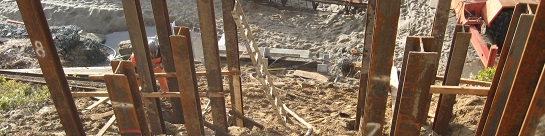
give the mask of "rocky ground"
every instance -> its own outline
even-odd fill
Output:
[[[363,13],[349,14],[342,13],[342,6],[324,4],[320,4],[317,11],[311,10],[310,3],[294,0],[289,1],[287,7],[279,6],[278,1],[272,2],[243,0],[244,9],[260,46],[279,48],[302,49],[309,50],[313,52],[331,54],[333,64],[338,64],[343,61],[359,61],[359,56],[342,55],[343,50],[362,48],[365,17]],[[317,80],[290,76],[282,72],[275,72],[275,81],[279,83],[283,99],[288,106],[315,127],[315,135],[355,135],[358,131],[349,125],[354,121],[359,80],[353,77],[339,78],[338,82],[324,82]],[[115,0],[42,0],[49,26],[58,26],[75,25],[86,33],[78,33],[78,36],[87,35],[94,37],[118,31],[127,31],[121,1]],[[244,98],[246,115],[267,126],[265,130],[240,128],[234,127],[230,128],[231,133],[238,135],[301,135],[307,130],[293,119],[286,125],[281,125],[275,117],[269,103],[264,97],[258,81],[249,75],[254,71],[250,63],[244,63],[243,69],[247,74],[242,75],[245,93]],[[22,135],[35,134],[39,135],[62,134],[63,132],[51,102],[24,107],[7,112],[2,112],[3,123],[0,123],[0,130]],[[402,7],[398,30],[398,36],[395,54],[395,64],[399,67],[404,47],[405,37],[411,35],[421,36],[430,34],[435,10],[427,1],[419,0],[408,0]],[[26,68],[38,66],[31,49],[30,42],[24,38],[24,33],[19,26],[7,30],[19,30],[10,33],[11,37],[2,34],[2,38],[9,38],[0,42],[0,61],[2,68]],[[470,135],[474,131],[484,103],[484,98],[475,96],[458,96],[455,108],[455,119],[450,125],[452,129],[451,135]],[[188,26],[198,31],[198,21],[195,0],[168,0],[170,17],[177,25]],[[110,105],[102,105],[92,110],[83,112],[84,108],[95,102],[90,98],[77,98],[76,103],[88,134],[95,134],[106,122],[108,118],[93,120],[89,117],[112,110]],[[0,1],[0,22],[6,19],[21,20],[14,0]],[[450,46],[455,17],[451,16],[445,39],[441,61],[439,75],[443,74],[447,56]],[[88,66],[93,59],[83,61],[73,58],[77,52],[68,52],[63,59],[65,66]],[[480,61],[470,45],[465,69],[479,69]],[[150,0],[142,0],[144,22],[150,26],[154,23],[150,4]],[[222,27],[221,2],[215,1],[215,5],[218,33],[219,37],[223,32]],[[206,83],[204,78],[199,78],[199,90],[206,91]],[[183,125],[171,125],[171,131],[177,131],[183,129]],[[106,134],[116,134],[117,130],[115,124]],[[464,77],[469,78],[474,70],[465,70]],[[387,124],[391,117],[390,106],[387,106]],[[423,134],[432,135],[431,129],[426,126]],[[14,54],[19,54],[16,58],[6,59]],[[389,133],[389,125],[382,132]],[[303,70],[315,71],[311,68],[302,68]],[[205,117],[211,122],[209,112]],[[338,65],[334,65],[330,69],[338,69]],[[204,71],[202,64],[197,68]],[[72,64],[68,62],[82,62],[79,64]],[[23,35],[23,37],[13,37],[13,35]],[[13,27],[12,24],[0,26]],[[435,102],[439,96],[433,96]],[[207,99],[203,98],[203,106]],[[227,102],[229,108],[229,96]],[[2,33],[7,29],[3,28]]]

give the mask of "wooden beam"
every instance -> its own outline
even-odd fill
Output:
[[[223,92],[223,86],[221,74],[220,62],[218,45],[217,40],[216,24],[214,11],[213,0],[197,0],[197,4],[198,12],[202,41],[205,63],[206,70],[208,74],[206,76],[208,84],[208,88],[210,92]],[[219,127],[222,131],[227,131],[227,121],[225,103],[225,99],[222,97],[211,97],[211,103],[213,119],[213,124]]]
[[[100,98],[99,99],[99,100],[91,105],[85,108],[85,110],[89,110],[94,108],[103,103],[110,100],[108,97],[102,97]]]
[[[141,96],[147,98],[158,98],[175,97],[181,97],[180,94],[181,96],[180,92],[141,92]],[[72,96],[75,97],[107,97],[109,96],[107,92],[103,91],[99,91],[95,92],[72,92]],[[199,97],[208,97],[206,93],[204,92],[199,92]],[[230,92],[223,92],[224,94]]]
[[[541,71],[541,75],[536,89],[531,102],[527,113],[525,118],[520,132],[519,135],[543,135],[543,130],[544,128],[539,124],[541,123],[542,125],[543,119],[543,115],[545,115],[545,105],[541,103],[545,101],[545,68]],[[542,131],[538,133],[535,132],[538,131]]]
[[[113,122],[114,123],[116,119],[115,115],[111,117],[110,118],[107,122],[99,131],[96,135],[97,136],[103,136],[104,134],[108,129],[112,124],[113,126]]]
[[[134,104],[133,103],[135,100],[130,97],[125,96],[132,96],[129,86],[128,82],[127,77],[122,74],[109,74],[105,76],[105,80],[108,91],[112,102],[112,106],[115,114],[118,128],[121,135],[143,135],[141,129],[140,131],[140,126]],[[146,123],[141,125],[147,125]]]
[[[158,37],[162,63],[165,72],[175,72],[174,64],[172,54],[171,44],[169,38],[170,35],[172,35],[172,31],[170,23],[168,8],[166,0],[151,0],[151,4],[153,12],[157,33],[157,37]],[[173,112],[171,123],[175,123],[177,124],[184,123],[183,112],[181,105],[181,100],[177,98],[174,98],[169,100],[171,101]],[[171,92],[178,92],[178,88],[177,79],[172,77],[167,79],[168,89]]]
[[[79,117],[78,112],[73,99],[70,93],[70,89],[60,62],[60,58],[57,54],[57,50],[54,42],[40,1],[34,0],[17,0],[17,4],[18,6],[31,42],[37,59],[43,73],[47,87],[48,87],[57,112],[60,118],[60,121],[64,129],[66,135],[85,135],[85,131]]]
[[[132,47],[136,60],[138,60],[137,64],[137,69],[139,74],[141,86],[143,92],[157,92],[157,88],[155,76],[153,75],[153,71],[149,49],[147,42],[147,38],[145,30],[142,12],[140,4],[140,0],[122,0],[123,8],[125,15],[129,36],[131,41]],[[147,117],[150,124],[153,135],[165,134],[166,130],[159,99],[149,98],[144,101],[146,107]]]
[[[354,128],[359,128],[360,126],[361,119],[363,115],[364,110],[366,93],[368,78],[369,67],[371,54],[370,53],[372,49],[372,38],[373,34],[374,20],[376,5],[376,0],[368,0],[366,16],[365,27],[364,47],[363,48],[361,69],[360,76],[360,82],[358,95],[358,99],[356,113],[356,119]]]
[[[393,117],[396,118],[396,126],[393,134],[397,136],[406,135],[411,135],[415,136],[420,134],[420,130],[422,125],[426,119],[428,110],[427,108],[430,102],[430,88],[435,78],[436,72],[436,68],[439,62],[437,61],[438,53],[434,52],[409,52],[406,66],[405,77],[403,84],[402,94],[398,96],[400,102],[398,106],[403,108],[398,109],[398,115]]]
[[[517,22],[518,26],[512,39],[512,45],[516,45],[509,48],[503,52],[509,52],[504,63],[500,78],[497,84],[496,89],[487,117],[482,133],[482,135],[494,135],[499,125],[500,120],[508,98],[509,92],[511,89],[517,71],[517,67],[520,63],[521,58],[524,50],[530,29],[532,21],[534,17],[533,15],[524,15],[524,14],[520,16],[520,20]]]
[[[194,59],[192,51],[192,47],[187,40],[191,37],[187,37],[179,35],[169,36],[172,43],[173,54],[175,63],[176,72],[178,76],[178,83],[180,90],[179,90],[182,102],[182,105],[185,112],[183,113],[184,117],[187,131],[188,135],[204,135],[203,117],[201,113],[201,104],[198,91],[197,81],[195,73]],[[181,31],[188,31],[188,29],[181,28]]]
[[[430,93],[446,94],[465,95],[477,95],[482,96],[487,95],[490,89],[489,87],[471,87],[453,86],[442,86],[432,85],[430,91]]]
[[[517,135],[519,132],[527,110],[530,103],[530,99],[534,93],[542,69],[545,61],[545,57],[542,52],[545,52],[545,40],[543,37],[545,34],[545,13],[545,1],[540,1],[530,32],[518,69],[507,102],[506,106],[501,119],[497,134],[508,135]]]
[[[376,1],[375,25],[374,25],[370,65],[367,89],[365,101],[363,124],[361,125],[363,129],[363,135],[383,135],[379,132],[372,134],[372,130],[366,130],[368,124],[379,124],[378,130],[382,130],[385,120],[384,121],[386,106],[386,100],[388,96],[388,92],[390,89],[390,83],[389,85],[391,68],[393,62],[393,58],[395,46],[395,41],[397,33],[398,19],[400,12],[400,0],[393,0],[389,1]]]
[[[154,73],[154,75],[158,78],[176,78],[176,73],[174,72],[170,72],[168,73]],[[223,71],[221,72],[222,76],[223,76],[238,75],[236,76],[240,75],[240,71]],[[86,78],[88,79],[93,80],[104,80],[104,76],[102,75],[90,75]],[[205,76],[206,74],[206,72],[196,72],[196,76]],[[136,76],[139,76],[137,73]]]
[[[470,44],[471,33],[463,32],[458,32],[455,37],[453,47],[452,45],[448,60],[447,67],[445,73],[445,80],[443,81],[443,85],[450,85],[457,86],[459,85],[461,76],[465,62],[466,56],[468,50],[469,42]],[[444,96],[442,93],[439,97],[439,99],[434,121],[433,125],[433,129],[440,135],[447,135],[448,131],[448,127],[451,120],[453,116],[453,107],[456,101],[456,95],[446,94]]]
[[[460,80],[460,84],[468,84],[472,85],[487,86],[487,87],[491,86],[492,83],[490,82],[482,81],[467,79],[461,78]],[[444,76],[436,76],[436,77],[435,81],[436,80],[444,81]]]

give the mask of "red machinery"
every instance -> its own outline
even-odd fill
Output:
[[[493,67],[498,49],[502,47],[511,18],[513,10],[517,3],[537,3],[541,0],[452,0],[451,7],[454,11],[456,15],[457,23],[462,24],[470,25],[470,31],[472,34],[471,43],[475,49],[484,65],[487,67]],[[481,33],[486,33],[490,38],[490,46],[485,42],[481,36]]]

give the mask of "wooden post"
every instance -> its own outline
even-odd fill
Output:
[[[398,109],[397,121],[395,129],[394,135],[398,136],[405,135],[412,135],[414,136],[419,135],[421,126],[425,121],[427,114],[428,109],[426,108],[430,101],[430,95],[429,91],[432,84],[435,78],[436,71],[435,70],[438,64],[437,58],[439,57],[437,52],[409,52],[406,66],[407,66],[405,75],[407,75],[403,83],[402,95],[398,96],[400,102],[399,106],[404,108]]]
[[[497,134],[508,135],[517,135],[519,132],[528,108],[530,103],[530,99],[534,93],[545,60],[545,56],[543,56],[543,52],[545,52],[545,39],[543,38],[545,34],[545,12],[545,1],[540,1],[537,11],[535,15],[534,22],[530,30],[530,33],[517,72],[507,102],[506,106],[501,119]]]
[[[47,86],[49,90],[61,123],[65,131],[66,135],[85,135],[85,132],[72,97],[71,92],[62,67],[51,33],[40,1],[34,0],[17,0],[17,4],[21,13],[23,20],[34,50],[35,54],[44,76]]]
[[[545,68],[541,71],[541,75],[536,89],[531,102],[520,132],[519,135],[525,136],[534,135],[542,135],[544,134],[543,130],[544,130],[543,126],[538,126],[543,123],[543,115],[545,115],[545,105],[541,103],[545,100]],[[537,129],[541,130],[536,133]]]
[[[105,80],[109,96],[111,100],[113,109],[116,117],[117,125],[119,129],[121,135],[142,135],[138,118],[133,102],[138,100],[134,100],[133,97],[125,97],[128,96],[132,96],[128,82],[127,77],[122,74],[105,74]],[[147,125],[146,123],[141,125]]]
[[[237,31],[237,27],[231,12],[233,11],[235,5],[235,0],[222,0],[222,8],[224,28],[225,37],[225,41],[227,61],[227,67],[229,71],[240,71],[239,56],[238,40]],[[229,82],[229,88],[231,92],[230,96],[231,100],[232,109],[237,113],[244,115],[243,106],[241,79],[239,75],[234,75],[228,76]],[[236,126],[243,127],[244,124],[243,119],[233,117],[234,123]]]
[[[140,4],[140,0],[122,0],[123,7],[127,24],[129,35],[133,49],[134,54],[137,61],[137,68],[142,89],[143,92],[157,92],[157,88],[156,81],[153,71],[149,49],[147,42],[147,37],[145,31],[141,8]],[[155,98],[145,98],[147,117],[151,127],[152,133],[155,135],[164,134],[166,130],[161,110],[160,103],[159,99]]]
[[[361,125],[363,129],[363,135],[368,135],[372,133],[372,130],[367,130],[367,125],[378,124],[378,129],[382,130],[385,120],[384,121],[386,106],[386,101],[390,87],[389,83],[395,45],[395,41],[397,33],[398,18],[400,13],[400,0],[394,0],[390,1],[376,1],[376,16],[373,35],[369,74],[365,101],[363,124]],[[379,131],[371,135],[382,135],[380,131]]]
[[[469,42],[470,44],[471,33],[463,32],[458,32],[455,37],[453,46],[450,52],[445,73],[445,80],[443,81],[443,85],[459,86],[461,76],[465,62],[466,56],[468,50]],[[446,135],[448,131],[448,127],[453,115],[453,107],[456,101],[456,95],[448,94],[440,94],[439,100],[436,112],[434,121],[433,128],[438,134],[442,135]]]
[[[362,66],[360,71],[361,75],[360,76],[360,86],[358,96],[358,101],[357,106],[355,128],[359,128],[360,120],[362,118],[364,110],[366,93],[368,77],[369,67],[371,54],[370,53],[372,46],[372,41],[374,22],[375,13],[376,5],[376,0],[368,0],[365,26],[365,30],[364,49],[362,54],[364,55],[362,58]]]
[[[180,88],[179,91],[181,95],[182,105],[184,109],[184,115],[186,127],[188,135],[204,135],[203,117],[202,117],[200,101],[198,92],[197,79],[196,80],[194,61],[192,47],[188,42],[187,37],[178,35],[170,36],[173,52],[177,76],[178,76],[178,84]]]
[[[530,29],[534,16],[525,14],[520,16],[520,20],[517,22],[518,26],[512,39],[512,45],[517,45],[507,48],[511,50],[503,50],[508,53],[508,54],[504,62],[503,68],[501,74],[502,74],[498,81],[496,91],[494,95],[493,100],[491,104],[484,128],[482,132],[483,135],[494,135],[497,129],[504,109],[506,104],[509,93],[513,84],[514,79],[517,71],[517,67],[520,63],[521,56],[524,50]]]
[[[175,72],[174,64],[172,54],[171,44],[169,40],[169,36],[172,35],[172,30],[170,25],[170,21],[168,12],[167,1],[165,0],[151,0],[151,4],[153,11],[155,22],[160,48],[161,58],[162,63],[165,72]],[[170,101],[172,105],[173,113],[172,119],[172,123],[184,123],[183,112],[181,105],[181,100],[177,98],[171,98]],[[176,78],[172,77],[167,79],[168,88],[170,92],[178,92],[178,84]]]
[[[199,19],[202,41],[205,63],[207,74],[206,76],[208,84],[209,94],[214,94],[219,92],[223,92],[223,87],[220,64],[219,51],[217,40],[216,24],[215,19],[214,9],[212,0],[197,0],[197,4]],[[216,125],[224,131],[227,131],[227,120],[226,115],[225,100],[223,95],[212,95],[210,99],[211,103],[213,119],[213,124]]]

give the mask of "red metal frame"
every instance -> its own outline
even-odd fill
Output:
[[[495,44],[491,46],[490,51],[489,49],[484,41],[480,35],[480,33],[478,29],[473,25],[469,27],[471,28],[470,29],[469,31],[472,35],[471,34],[471,39],[470,41],[473,46],[475,50],[478,54],[482,62],[485,67],[493,67],[498,49],[497,45],[495,45]]]

